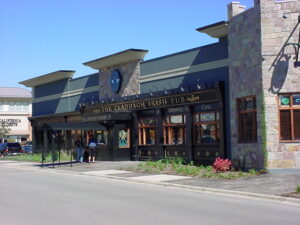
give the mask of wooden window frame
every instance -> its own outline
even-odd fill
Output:
[[[140,117],[138,121],[138,140],[139,146],[152,146],[158,144],[156,143],[157,127],[157,118],[154,116],[143,116],[145,117]],[[154,129],[155,131],[155,142],[152,144],[147,144],[146,141],[147,140],[146,135],[146,129]],[[148,118],[153,118],[156,122],[156,124],[154,125],[146,125],[141,122],[143,120]]]
[[[220,144],[220,112],[218,111],[205,111],[203,112],[197,112],[193,113],[193,143],[197,145],[207,145]],[[196,133],[195,135],[196,130],[195,127],[197,126],[201,126],[203,124],[211,124],[215,125],[216,135],[216,139],[219,140],[218,142],[214,143],[196,143]],[[215,120],[213,121],[206,121],[208,122],[203,121],[203,122],[199,120],[200,121],[195,121],[195,117],[196,115],[200,116],[200,114],[206,114],[209,113],[214,113],[215,115]],[[217,120],[217,114],[219,114],[219,118]]]
[[[300,105],[298,106],[292,104],[293,100],[293,95],[300,95],[300,92],[296,92],[294,93],[288,92],[290,93],[282,93],[278,94],[277,98],[278,104],[278,112],[279,130],[279,138],[280,142],[285,143],[299,143],[300,141],[300,140],[295,139],[294,120],[294,110],[300,110]],[[289,111],[290,113],[290,124],[291,128],[290,133],[291,131],[291,139],[289,140],[283,140],[281,134],[281,121],[280,112],[283,111]],[[290,100],[290,105],[287,107],[283,107],[281,106],[280,97],[283,95],[288,95]]]
[[[185,135],[186,127],[186,115],[184,114],[168,114],[164,116],[163,125],[163,129],[164,145],[184,145],[186,142],[186,133]],[[171,129],[173,128],[176,127],[183,128],[183,138],[182,143],[178,144],[176,144],[170,143],[171,137]],[[170,117],[173,116],[182,116],[183,122],[183,123],[174,124],[170,123]],[[169,118],[169,123],[165,123],[167,122],[165,121],[168,116]],[[168,139],[168,144],[167,142]],[[167,133],[166,131],[167,129]]]
[[[238,123],[238,131],[239,143],[257,143],[257,117],[256,96],[247,96],[245,97],[237,98],[236,100]],[[242,116],[240,115],[244,115],[247,114],[254,114],[254,116],[252,116],[253,130],[252,137],[254,137],[250,140],[243,140],[244,137],[242,133],[242,130],[244,130],[242,126],[243,126],[242,121]],[[254,102],[254,108],[251,110],[240,110],[240,105],[241,101],[251,98]]]

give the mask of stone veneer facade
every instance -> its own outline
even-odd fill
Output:
[[[119,97],[127,96],[132,95],[139,94],[140,92],[140,87],[139,83],[140,75],[140,61],[133,61],[122,64],[116,65],[110,67],[104,68],[99,71],[99,88],[100,86],[99,96]],[[119,71],[122,78],[122,81],[120,89],[118,93],[114,93],[111,88],[110,80],[112,71],[115,71],[113,70],[117,70]]]
[[[246,167],[253,167],[262,168],[264,161],[262,130],[263,112],[262,114],[263,98],[265,104],[266,138],[266,144],[267,168],[300,168],[300,143],[284,143],[280,142],[279,126],[278,93],[283,93],[300,92],[300,67],[294,67],[295,57],[295,43],[298,43],[298,38],[300,26],[298,23],[298,15],[300,15],[300,0],[277,1],[271,0],[255,0],[255,4],[253,8],[245,11],[236,13],[233,9],[239,8],[239,3],[235,2],[230,4],[231,14],[229,17],[229,61],[231,125],[232,135],[231,139],[232,145],[232,158],[236,163],[240,162],[240,156],[245,156],[246,160]],[[256,96],[257,106],[257,143],[239,143],[238,138],[238,125],[236,103],[236,98],[251,96]],[[284,13],[288,13],[286,19],[283,18]]]

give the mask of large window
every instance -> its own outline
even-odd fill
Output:
[[[139,145],[152,145],[156,144],[156,138],[157,122],[155,117],[145,117],[139,119]]]
[[[300,142],[300,93],[296,93],[298,94],[285,94],[279,95],[279,110],[280,130],[280,140],[283,141]]]
[[[219,113],[217,112],[204,112],[202,113],[195,113],[193,117],[194,135],[194,143],[197,144],[206,144],[219,143],[219,136],[220,138],[219,131]]]
[[[181,114],[179,115],[169,115],[165,116],[164,121],[164,144],[171,145],[185,144],[185,124],[186,120],[185,115]]]
[[[9,111],[15,111],[16,107],[15,103],[13,102],[9,102],[9,108],[8,106]]]
[[[246,98],[241,98],[237,100],[238,114],[239,137],[239,141],[242,142],[256,142],[257,140],[257,127],[256,106],[256,98],[254,97],[244,97]]]
[[[98,145],[106,145],[109,143],[107,142],[108,136],[108,131],[104,130],[99,130],[101,131],[96,131],[95,136],[96,140]]]

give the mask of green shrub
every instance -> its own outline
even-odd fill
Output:
[[[251,175],[252,176],[257,174],[257,171],[254,169],[249,169],[248,171],[249,175]]]
[[[300,193],[300,185],[297,185],[296,189],[295,189],[297,193]]]

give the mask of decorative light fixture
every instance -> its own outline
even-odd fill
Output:
[[[152,98],[153,96],[153,92],[152,94],[151,88],[149,94]]]
[[[299,67],[300,65],[299,53],[300,47],[300,28],[299,30],[298,41],[297,46],[295,59],[296,61],[294,63],[294,67]],[[300,12],[286,12],[288,13],[284,13],[283,16],[284,19],[287,19],[287,15],[286,17],[287,14],[297,13],[299,14],[298,17],[298,22],[295,28],[295,30],[298,25],[299,25],[300,21]]]
[[[164,90],[164,94],[167,95],[168,93],[167,89],[165,88]]]
[[[183,85],[180,85],[180,91],[183,92],[184,92],[185,89],[184,89]]]

